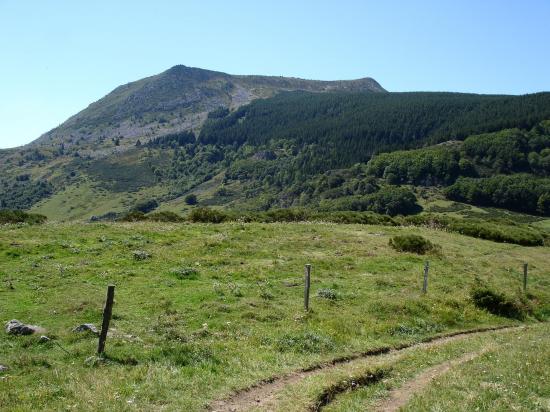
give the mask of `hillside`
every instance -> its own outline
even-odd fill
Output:
[[[425,368],[485,347],[496,349],[507,331],[451,342],[436,351],[418,348],[403,359],[394,351],[390,357],[361,358],[363,354],[382,354],[388,350],[463,331],[489,327],[531,325],[513,334],[513,347],[518,350],[531,349],[530,368],[522,359],[522,382],[543,382],[548,349],[548,325],[543,322],[550,314],[549,262],[547,247],[529,247],[491,242],[435,229],[317,223],[271,223],[178,224],[143,222],[139,223],[53,224],[38,226],[4,226],[0,232],[0,311],[3,323],[13,318],[45,328],[49,341],[40,340],[40,335],[18,336],[0,332],[0,364],[9,368],[0,370],[0,410],[61,410],[69,405],[76,410],[205,410],[205,406],[245,388],[305,370],[317,372],[280,388],[283,395],[273,400],[292,403],[262,410],[309,411],[323,393],[351,381],[382,370],[393,389]],[[73,328],[84,323],[100,324],[107,283],[116,285],[113,315],[104,360],[95,356],[97,337],[91,332],[73,332]],[[389,246],[391,236],[419,233],[441,248],[426,255],[398,252]],[[310,312],[303,311],[303,264],[312,263]],[[517,369],[497,356],[500,360],[498,376],[513,373],[514,380],[499,379],[499,388],[517,389]],[[525,402],[526,410],[532,410],[541,391],[534,385],[528,394],[514,395],[513,404]],[[343,393],[341,402],[368,402],[367,385]],[[497,294],[495,304],[486,308],[472,293],[482,286]],[[428,294],[421,294],[424,260],[431,261]],[[529,281],[526,295],[521,289],[523,262],[529,262]],[[469,389],[473,394],[486,390],[474,384]],[[374,387],[380,397],[389,388]],[[534,359],[544,353],[539,369]],[[317,368],[334,363],[338,368]],[[499,303],[509,311],[500,314]],[[535,339],[534,331],[546,331]]]
[[[148,203],[156,208],[180,213],[191,208],[186,199],[190,194],[198,197],[198,205],[244,210],[266,210],[274,208],[305,207],[320,210],[369,210],[390,215],[415,213],[444,201],[487,207],[495,207],[544,217],[550,213],[550,196],[548,192],[550,93],[514,96],[449,93],[387,93],[372,78],[331,82],[260,76],[239,76],[176,65],[164,73],[121,86],[28,146],[0,152],[0,208],[29,209],[57,220],[85,219],[117,216]],[[497,183],[505,181],[506,194]],[[507,175],[506,180],[494,176]]]
[[[120,86],[104,97],[69,119],[63,124],[40,137],[33,144],[40,146],[64,143],[66,150],[74,145],[81,148],[97,147],[93,144],[117,137],[127,144],[134,144],[137,138],[145,138],[164,133],[186,130],[198,130],[209,112],[222,107],[235,109],[258,98],[271,96],[281,91],[300,90],[316,92],[341,91],[366,92],[382,92],[386,91],[374,80],[369,78],[347,81],[319,81],[280,77],[231,75],[224,73],[178,65],[160,74]]]

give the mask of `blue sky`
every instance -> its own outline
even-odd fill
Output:
[[[550,90],[550,0],[375,1],[365,0],[303,1],[139,1],[0,0],[0,149],[28,143],[121,84],[163,71],[177,63],[238,74],[284,75],[315,79],[348,79],[372,76],[390,91],[423,90],[518,94]]]

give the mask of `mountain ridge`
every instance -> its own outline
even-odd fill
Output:
[[[369,77],[351,80],[311,80],[294,77],[285,77],[253,75],[233,75],[221,72],[180,65],[176,65],[163,72],[137,80],[117,87],[103,97],[69,118],[59,126],[43,134],[28,145],[35,146],[51,144],[72,144],[75,139],[89,139],[94,140],[120,137],[129,138],[133,143],[140,137],[147,139],[157,134],[159,129],[165,132],[175,132],[191,129],[197,131],[205,120],[208,112],[219,107],[235,109],[256,99],[270,97],[279,92],[298,90],[314,92],[347,91],[381,93],[386,92],[377,81]]]

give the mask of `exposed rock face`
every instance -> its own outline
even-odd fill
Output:
[[[85,323],[73,328],[73,332],[90,332],[97,335],[99,334],[99,332],[95,325],[89,323]]]
[[[39,326],[25,324],[15,319],[8,321],[6,327],[6,331],[8,334],[19,335],[30,335],[36,333],[40,333],[45,332],[43,328]]]

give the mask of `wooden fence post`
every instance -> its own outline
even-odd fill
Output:
[[[304,305],[305,311],[309,311],[309,303],[310,285],[311,265],[306,263],[305,268],[305,272],[304,293]]]
[[[102,355],[105,350],[105,343],[112,314],[112,310],[114,299],[114,295],[115,285],[109,285],[108,287],[106,301],[103,313],[103,318],[101,330],[99,338],[98,351],[98,355]]]
[[[524,263],[523,268],[523,289],[525,293],[526,291],[527,286],[528,268],[528,263]]]
[[[423,286],[422,291],[424,294],[427,293],[428,283],[429,262],[430,261],[427,261],[425,262],[424,271]]]

